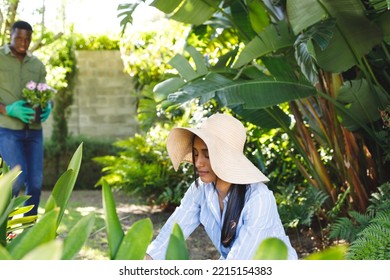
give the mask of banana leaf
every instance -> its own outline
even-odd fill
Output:
[[[176,103],[183,103],[196,98],[200,97],[202,104],[212,98],[217,98],[225,106],[230,106],[242,104],[245,109],[263,109],[296,99],[308,97],[316,94],[315,88],[309,85],[284,81],[276,81],[272,79],[241,81],[236,82],[216,73],[210,73],[203,78],[196,80],[187,84],[178,92],[169,95],[168,99]]]
[[[383,34],[379,26],[369,20],[366,16],[364,8],[360,0],[342,0],[338,1],[324,0],[321,4],[317,1],[307,0],[291,0],[287,2],[287,11],[292,28],[295,34],[297,34],[318,23],[327,19],[334,18],[336,21],[336,25],[333,31],[334,35],[331,39],[327,48],[323,50],[318,45],[314,44],[315,52],[315,58],[319,66],[326,71],[334,73],[339,73],[347,70],[358,63],[360,58],[365,55],[375,46],[379,44],[383,39]]]
[[[235,113],[241,116],[244,120],[264,129],[280,128],[280,122],[282,122],[288,126],[289,126],[291,122],[291,118],[282,110],[278,106],[274,106],[266,109],[244,109],[242,105],[230,107]]]
[[[338,110],[338,115],[341,120],[341,122],[349,131],[354,131],[360,128],[359,123],[368,123],[376,121],[381,118],[380,111],[390,104],[390,98],[383,92],[379,88],[375,87],[375,93],[371,91],[371,89],[368,83],[364,78],[360,80],[353,80],[343,85],[340,89],[337,97],[337,101],[343,104],[345,108],[350,114],[346,114],[344,111]]]
[[[265,28],[262,32],[255,37],[247,44],[239,55],[236,61],[233,66],[235,68],[239,68],[252,61],[267,54],[280,50],[284,48],[291,47],[294,45],[295,38],[289,30],[287,25],[284,21],[280,21],[275,25],[270,25]]]
[[[174,0],[170,1],[162,0],[154,0],[150,5],[160,10],[168,15],[172,19],[177,21],[191,24],[195,25],[199,25],[203,23],[211,17],[216,11],[221,0],[202,1],[204,0]]]

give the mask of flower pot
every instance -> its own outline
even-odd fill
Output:
[[[32,108],[35,112],[33,120],[32,119],[31,123],[37,123],[37,124],[41,123],[41,115],[43,111],[41,107],[40,106],[36,107],[34,107],[30,104],[27,103],[23,105],[26,107]]]
[[[32,109],[36,110],[35,111],[34,119],[33,122],[36,123],[41,123],[41,119],[42,109],[40,106]]]

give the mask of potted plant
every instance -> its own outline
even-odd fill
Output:
[[[26,100],[28,105],[35,110],[35,116],[34,121],[39,123],[41,114],[43,110],[47,107],[53,98],[56,93],[56,90],[45,83],[38,83],[34,81],[29,81],[26,85],[26,87],[22,90],[23,96]]]

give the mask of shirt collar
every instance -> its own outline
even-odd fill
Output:
[[[5,54],[9,55],[7,54],[9,54],[13,56],[15,55],[13,54],[9,45],[10,44],[6,44],[4,50],[5,48]],[[27,57],[32,57],[32,52],[29,50],[27,50],[26,53]]]

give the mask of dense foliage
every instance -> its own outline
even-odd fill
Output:
[[[363,214],[353,211],[348,212],[349,217],[339,217],[331,227],[330,237],[333,238],[343,239],[350,243],[350,247],[348,248],[346,258],[354,260],[359,260],[363,259],[368,260],[388,260],[390,256],[390,184],[386,183],[379,187],[377,192],[372,194],[370,201],[371,203],[366,212]]]

